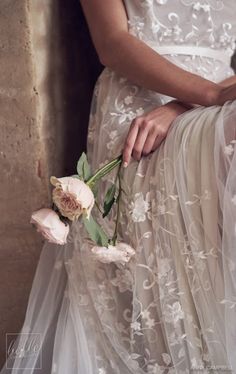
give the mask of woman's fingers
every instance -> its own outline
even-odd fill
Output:
[[[123,151],[123,166],[127,166],[130,161],[132,155],[136,160],[140,160],[142,155],[147,155],[151,152],[158,148],[162,142],[166,137],[169,129],[176,117],[181,114],[188,110],[186,107],[175,102],[170,102],[153,110],[148,113],[133,120],[130,127],[125,143]]]
[[[158,136],[158,132],[156,126],[152,127],[147,137],[143,147],[142,154],[142,155],[146,156],[153,150],[154,144]]]
[[[123,164],[124,167],[127,167],[130,161],[131,156],[136,139],[139,129],[138,124],[138,120],[136,117],[136,119],[132,121],[125,143],[122,156]]]
[[[144,120],[143,120],[139,126],[139,130],[136,139],[133,149],[132,156],[133,156],[135,160],[139,161],[141,158],[143,150],[143,148],[147,138],[149,135],[152,129],[152,124],[150,121]]]
[[[147,155],[158,147],[167,135],[167,131],[165,126],[158,124],[151,119],[141,117],[137,117],[136,119],[132,121],[125,143],[123,154],[123,166],[126,167],[129,163],[132,155],[135,160],[139,161],[143,155]]]
[[[157,147],[159,143],[163,140],[164,136],[163,132],[158,130],[159,128],[153,121],[140,118],[136,118],[131,124],[129,132],[126,139],[125,144],[123,151],[123,166],[126,167],[129,163],[132,155],[135,160],[139,161],[143,155],[147,155]]]
[[[159,147],[162,142],[166,137],[166,135],[160,134],[159,134],[157,138],[156,136],[156,138],[153,145],[152,150],[153,151],[154,151]]]

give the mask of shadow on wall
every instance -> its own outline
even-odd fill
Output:
[[[60,86],[57,86],[58,75],[52,72],[50,85],[52,92],[52,100],[58,96],[57,87],[61,96],[59,101],[61,108],[57,107],[58,115],[62,116],[60,120],[62,124],[64,136],[62,140],[63,158],[62,176],[75,174],[77,161],[82,151],[86,151],[86,145],[87,131],[91,100],[94,87],[96,81],[103,68],[99,61],[91,40],[86,22],[80,4],[78,0],[71,0],[67,2],[63,0],[59,0],[54,6],[56,11],[51,13],[58,18],[57,42],[56,45],[53,36],[54,31],[52,29],[52,48],[51,53],[54,53],[53,48],[60,48],[55,54],[60,56],[59,66],[60,78]],[[60,138],[56,141],[60,142]]]

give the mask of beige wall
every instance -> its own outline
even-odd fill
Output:
[[[5,333],[19,331],[23,321],[29,293],[38,258],[42,247],[42,240],[29,223],[31,212],[50,203],[50,187],[47,179],[51,174],[59,176],[72,174],[75,170],[76,162],[81,151],[85,149],[88,114],[92,89],[100,68],[90,42],[77,0],[64,1],[42,0],[0,0],[0,111],[1,125],[0,148],[0,170],[1,174],[0,193],[0,339],[0,368],[5,358]]]

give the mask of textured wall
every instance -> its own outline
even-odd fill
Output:
[[[1,172],[0,199],[1,212],[0,219],[0,368],[5,358],[5,332],[18,332],[22,324],[33,277],[42,246],[42,240],[29,223],[31,212],[50,203],[50,187],[48,181],[50,175],[62,176],[74,173],[76,162],[81,151],[85,149],[88,114],[93,86],[101,67],[98,62],[90,41],[83,17],[77,0],[64,1],[60,0],[0,0],[0,33],[1,37],[0,48],[1,53],[0,66],[0,108],[1,126],[0,149],[0,168]]]
[[[0,337],[1,359],[5,353],[5,332],[16,332],[22,320],[35,264],[39,253],[40,241],[29,224],[29,218],[32,208],[48,202],[48,189],[46,177],[48,172],[46,161],[46,151],[42,139],[42,129],[38,110],[39,102],[39,97],[35,83],[31,49],[29,24],[27,18],[27,9],[25,1],[11,0],[1,0],[0,7],[1,56],[0,63],[0,90],[1,99],[0,103],[1,131],[0,146],[1,168],[0,203],[1,203],[0,229],[0,309]]]

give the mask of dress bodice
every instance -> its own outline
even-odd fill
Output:
[[[236,29],[236,22],[235,18],[236,8],[236,0],[133,0],[124,0],[128,16],[129,31],[134,35],[157,50],[167,46],[170,51],[172,47],[173,54],[178,55],[178,47],[182,53],[174,62],[181,65],[186,63],[188,70],[192,70],[190,58],[183,58],[183,47],[194,48],[203,51],[201,55],[204,55],[204,50],[208,50],[207,57],[213,56],[213,61],[210,57],[205,62],[212,67],[208,70],[205,65],[202,70],[199,64],[199,58],[195,59],[193,66],[198,67],[198,73],[209,78],[209,74],[213,68],[215,76],[210,77],[215,80],[219,80],[221,76],[220,70],[227,67],[222,65],[218,60],[224,60],[224,55],[226,62],[228,57],[228,66],[230,61],[229,57],[232,56],[235,49]],[[190,53],[193,61],[194,51]],[[219,57],[214,62],[214,56]],[[199,57],[198,53],[195,54]]]

